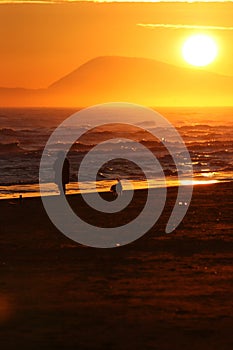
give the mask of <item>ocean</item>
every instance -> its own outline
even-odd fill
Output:
[[[137,120],[133,128],[127,128],[119,124],[90,129],[90,121],[86,120],[86,124],[77,126],[84,134],[81,138],[76,140],[67,155],[70,162],[70,182],[67,187],[67,193],[77,193],[81,190],[87,192],[93,192],[96,187],[98,191],[108,191],[111,185],[115,182],[117,177],[131,181],[135,188],[144,188],[148,186],[158,187],[164,185],[163,176],[166,175],[166,186],[183,185],[187,179],[184,174],[183,182],[177,175],[177,171],[173,159],[165,147],[152,136],[159,130],[159,125],[148,123],[146,117],[142,120]],[[39,172],[41,156],[47,141],[55,129],[61,122],[78,110],[76,108],[42,108],[0,108],[0,199],[9,198],[39,196]],[[192,180],[193,184],[202,184],[224,181],[233,181],[233,107],[205,108],[159,108],[155,109],[173,124],[183,139],[189,151],[192,163],[194,176]],[[85,171],[82,181],[78,181],[78,174],[80,163],[93,148],[101,143],[100,147],[96,150],[95,155],[90,162],[85,164]],[[54,172],[49,168],[45,177],[45,186],[49,190],[43,194],[58,194],[57,187],[54,183]],[[140,144],[152,152],[161,165],[163,172],[153,169],[154,165],[145,157]],[[164,134],[163,138],[181,158],[182,151],[176,141],[163,129]],[[115,159],[104,162],[98,170],[93,181],[93,171],[104,155],[108,156],[109,152],[116,155]],[[58,151],[63,149],[63,134],[53,147],[53,152],[47,156],[52,157],[55,161]],[[151,130],[151,134],[145,131],[145,129]],[[122,150],[118,158],[118,150]],[[132,153],[134,161],[130,161]],[[139,160],[140,166],[136,165]]]

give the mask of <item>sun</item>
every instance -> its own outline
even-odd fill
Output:
[[[192,65],[200,67],[205,66],[213,62],[217,55],[218,51],[217,45],[213,39],[210,36],[202,34],[197,34],[188,38],[185,42],[182,48],[183,59],[184,58],[186,62]]]

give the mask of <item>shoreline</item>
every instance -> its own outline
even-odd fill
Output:
[[[17,199],[21,194],[23,198],[41,197],[40,186],[37,182],[32,184],[17,184],[0,186],[0,201],[4,200]],[[79,189],[79,182],[70,182],[67,187],[67,195],[80,194],[81,192],[86,193],[91,193],[98,192],[108,192],[112,184],[114,184],[115,180],[108,179],[95,182],[88,182],[81,184],[81,189]],[[160,181],[151,179],[149,185],[150,188],[167,188],[172,187],[185,186],[190,185],[190,180],[181,180],[180,182],[176,179],[168,179],[166,186]],[[233,182],[233,179],[223,179],[219,180],[215,179],[207,179],[203,177],[201,180],[194,177],[192,181],[192,186],[215,184],[225,183],[229,183]],[[42,188],[44,185],[44,196],[50,196],[59,195],[59,193],[56,184],[52,183],[48,183],[46,184],[42,184]],[[148,185],[146,181],[140,180],[131,180],[135,190],[142,189],[147,189]],[[124,192],[130,189],[124,186]]]

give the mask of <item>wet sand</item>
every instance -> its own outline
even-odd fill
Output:
[[[233,183],[222,184],[195,186],[192,203],[185,218],[178,228],[171,234],[164,234],[164,228],[176,196],[176,188],[169,188],[166,209],[157,223],[146,235],[129,245],[112,249],[99,249],[82,246],[70,240],[58,231],[49,220],[43,208],[40,198],[23,199],[22,203],[15,200],[0,200],[0,238],[1,242],[0,263],[0,349],[49,350],[70,349],[91,350],[153,350],[187,349],[212,350],[231,350],[233,346],[233,225],[232,217],[233,201]],[[79,195],[69,197],[72,206],[77,209],[86,220],[103,223],[103,215],[94,215],[85,205]],[[126,219],[135,216],[143,205],[146,191],[140,190],[136,194]],[[108,220],[114,220],[110,215]]]

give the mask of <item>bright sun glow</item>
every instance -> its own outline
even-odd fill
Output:
[[[183,46],[182,51],[183,56],[186,62],[187,62],[192,65],[197,66],[205,66],[209,64],[216,58],[217,52],[217,46],[214,40],[210,37],[206,35],[202,34],[198,34],[190,37],[186,40]]]

